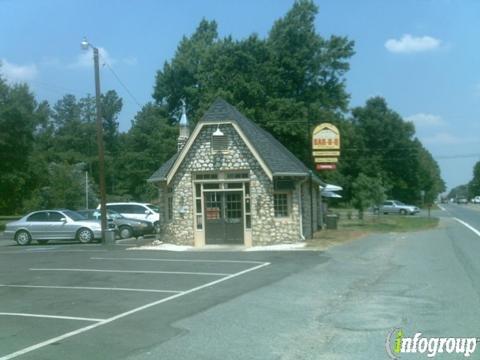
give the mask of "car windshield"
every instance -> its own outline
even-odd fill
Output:
[[[150,204],[145,205],[150,209],[157,213],[159,213],[160,210],[158,206]]]
[[[395,201],[395,204],[398,205],[402,206],[405,205],[403,202],[399,201]]]
[[[69,210],[63,210],[62,212],[73,220],[76,221],[78,221],[87,220],[87,216],[85,216],[75,211]]]

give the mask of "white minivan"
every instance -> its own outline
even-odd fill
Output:
[[[147,203],[127,202],[116,202],[114,203],[107,203],[106,205],[107,209],[115,211],[123,215],[124,217],[134,219],[145,220],[151,222],[155,228],[155,230],[158,234],[160,227],[160,220],[159,207],[152,204]],[[100,205],[96,208],[100,210]]]

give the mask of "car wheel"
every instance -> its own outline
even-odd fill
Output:
[[[155,222],[154,225],[154,229],[155,233],[158,233],[156,234],[160,233],[161,227],[159,222]]]
[[[31,236],[28,232],[24,230],[21,230],[17,232],[15,236],[15,241],[16,241],[18,245],[24,246],[29,244],[32,241]]]
[[[402,215],[406,215],[406,213],[407,213],[405,209],[400,209],[400,214]]]
[[[40,245],[44,245],[48,243],[48,240],[37,240],[37,241]]]
[[[121,226],[119,229],[120,238],[123,239],[131,238],[133,234],[133,231],[131,227],[127,226]]]
[[[89,243],[93,241],[94,239],[94,235],[92,231],[90,229],[86,228],[80,228],[82,229],[78,230],[77,235],[76,237],[78,241],[85,244],[85,243]]]

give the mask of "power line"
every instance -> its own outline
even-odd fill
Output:
[[[103,58],[102,59],[104,63],[108,68],[114,76],[119,83],[124,89],[131,98],[138,106],[141,110],[142,106],[140,103],[128,88],[122,81],[110,65],[106,60],[107,59]]]

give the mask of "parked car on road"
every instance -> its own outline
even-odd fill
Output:
[[[468,202],[467,198],[465,197],[460,197],[456,199],[457,204],[467,204]]]
[[[480,204],[480,196],[475,196],[471,201],[471,202],[476,204]]]
[[[119,213],[112,210],[107,210],[107,218],[113,221],[117,227],[119,236],[123,239],[142,236],[146,234],[150,234],[154,232],[154,228],[151,222],[142,220],[134,219],[127,218]],[[101,220],[101,213],[99,209],[92,209],[90,210],[80,210],[77,212],[84,216],[88,219],[95,220]]]
[[[111,210],[115,211],[119,213],[125,217],[132,219],[142,220],[150,222],[153,226],[156,232],[159,232],[160,226],[160,219],[159,208],[152,204],[147,203],[127,202],[114,202],[106,204],[107,210]],[[100,205],[96,208],[100,210]]]
[[[100,221],[94,220],[88,220],[80,214],[74,211],[61,209],[63,210],[47,210],[37,211],[30,213],[18,220],[13,222],[7,223],[4,234],[5,237],[14,239],[20,245],[28,245],[32,240],[36,240],[39,244],[45,244],[50,240],[76,240],[82,243],[89,243],[102,237]],[[109,228],[115,229],[115,224],[109,222]]]
[[[419,212],[421,210],[417,207],[412,205],[407,205],[397,200],[387,200],[379,207],[374,207],[374,212],[377,213],[390,214],[413,215]]]

